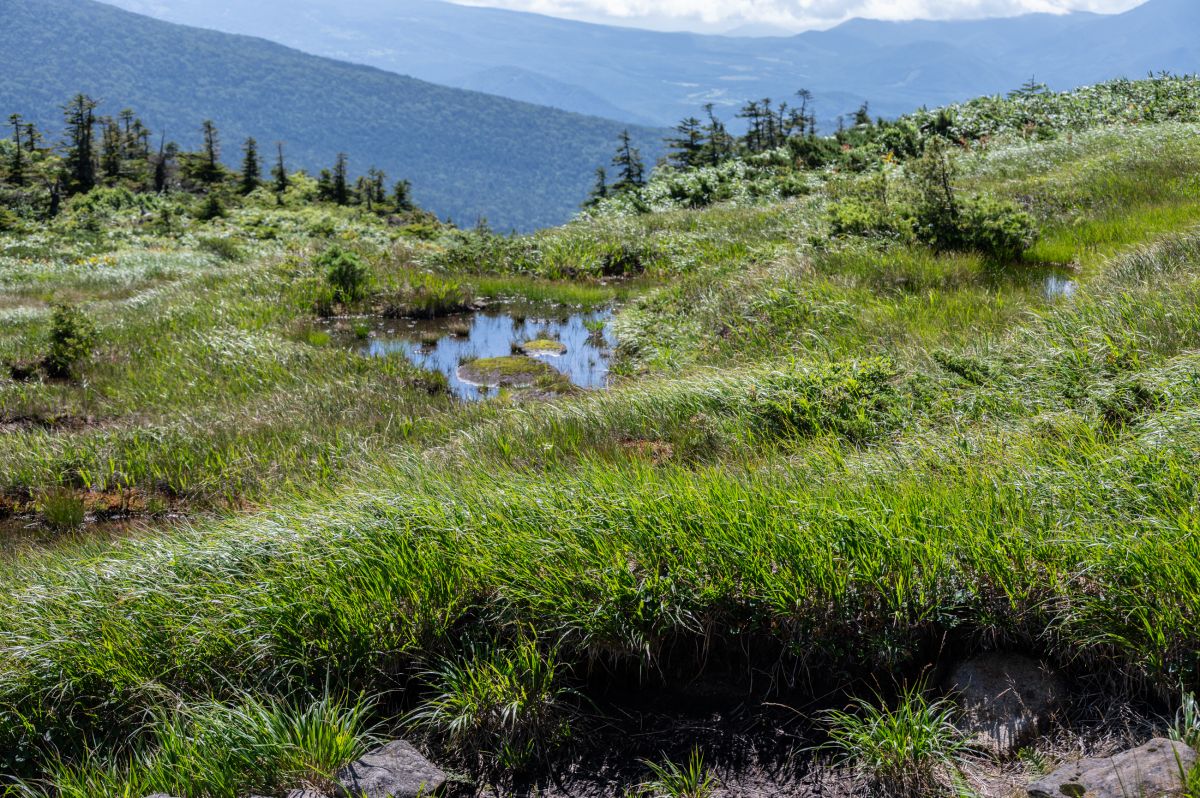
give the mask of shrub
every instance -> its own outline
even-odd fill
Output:
[[[209,194],[201,204],[197,212],[197,218],[202,221],[211,221],[226,216],[226,210],[219,197],[215,194]]]
[[[830,204],[827,215],[833,235],[840,236],[895,235],[899,229],[896,218],[884,208],[875,203],[869,202],[859,198],[846,198]]]
[[[953,185],[956,171],[943,140],[935,137],[931,140],[924,157],[917,161],[914,170],[919,198],[913,221],[917,239],[939,251],[960,250],[975,251],[993,260],[1008,261],[1019,259],[1036,241],[1037,231],[1033,218],[1011,202],[983,197],[961,199]]]
[[[959,222],[962,248],[977,252],[993,260],[1004,262],[1019,260],[1036,242],[1038,232],[1033,218],[1014,203],[985,197],[970,199],[962,203]]]
[[[79,362],[89,357],[94,347],[96,336],[96,328],[90,319],[76,306],[64,303],[57,303],[52,307],[49,353],[45,361],[47,371],[52,377],[69,378]]]
[[[226,261],[240,261],[245,257],[245,253],[234,239],[218,237],[207,237],[199,239],[197,246],[200,250],[206,252]]]
[[[0,232],[10,232],[19,231],[22,226],[20,217],[15,213],[7,208],[0,207]]]
[[[327,283],[332,287],[335,299],[347,305],[365,298],[369,290],[371,277],[368,267],[358,255],[335,245],[324,251],[317,259],[316,264],[325,274]]]
[[[839,764],[853,768],[884,789],[889,795],[929,795],[936,791],[941,777],[955,771],[957,758],[968,750],[968,742],[952,722],[952,705],[944,700],[929,702],[918,688],[908,688],[901,693],[894,708],[876,705],[861,699],[854,700],[852,712],[834,710],[827,713],[830,739],[826,747],[837,753]]]

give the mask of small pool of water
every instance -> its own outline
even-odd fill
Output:
[[[545,339],[559,342],[565,348],[560,352],[543,352],[533,355],[567,377],[572,384],[589,390],[607,387],[612,349],[616,342],[608,324],[614,313],[611,309],[583,312],[562,307],[499,305],[473,313],[460,314],[429,320],[405,319],[362,319],[349,322],[350,334],[340,331],[348,325],[344,319],[339,325],[339,335],[362,354],[382,358],[400,352],[416,366],[445,374],[454,396],[471,402],[494,394],[497,386],[476,384],[459,373],[464,360],[512,356],[516,347],[526,342]],[[367,326],[367,338],[355,337],[353,331],[364,332],[360,325]]]

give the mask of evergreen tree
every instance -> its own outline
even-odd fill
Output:
[[[31,155],[35,154],[39,149],[43,136],[37,129],[34,123],[30,122],[25,125],[25,139],[27,152]]]
[[[165,143],[165,134],[160,144],[160,150],[154,161],[154,169],[153,180],[155,192],[161,194],[167,190],[174,162],[178,155],[178,146],[174,143]]]
[[[69,193],[86,193],[96,186],[96,173],[94,143],[95,109],[98,103],[83,93],[77,95],[63,108],[65,120],[67,142],[66,168],[67,174],[67,189]]]
[[[101,153],[100,161],[103,175],[109,182],[116,181],[121,174],[123,159],[124,141],[119,127],[116,121],[108,117],[104,117],[99,121],[102,128]]]
[[[369,178],[365,175],[360,175],[355,182],[353,193],[357,204],[364,205],[369,212],[374,211],[374,194],[373,187]]]
[[[814,98],[812,92],[807,89],[801,89],[795,94],[801,102],[800,108],[793,110],[788,135],[806,135],[810,137],[816,137],[816,123],[814,107]]]
[[[1049,92],[1049,87],[1045,84],[1037,81],[1035,76],[1031,76],[1021,87],[1009,93],[1009,98],[1025,98],[1038,96]]]
[[[369,210],[386,202],[387,198],[385,185],[387,177],[385,172],[371,166],[361,189],[366,193],[366,202]]]
[[[854,126],[859,127],[870,127],[872,123],[869,111],[869,102],[864,102],[855,113],[854,122]]]
[[[223,169],[220,163],[220,146],[218,130],[212,120],[205,120],[202,125],[203,141],[203,165],[197,176],[204,184],[211,185],[221,182],[223,178]]]
[[[713,166],[718,165],[726,160],[732,155],[733,147],[733,139],[729,134],[723,122],[716,117],[713,104],[709,103],[704,106],[708,120],[703,130],[706,141],[704,147],[704,160]]]
[[[585,207],[594,207],[609,196],[609,187],[607,183],[607,173],[605,167],[598,167],[595,172],[596,176],[596,181],[585,203]]]
[[[639,150],[633,146],[629,132],[627,128],[619,136],[620,143],[617,152],[611,164],[619,168],[618,181],[611,187],[618,192],[630,191],[645,186],[645,168]]]
[[[349,204],[350,193],[348,179],[348,161],[345,153],[339,153],[336,160],[332,175],[331,198],[337,204],[343,206]]]
[[[407,180],[400,180],[395,185],[393,191],[393,203],[397,212],[408,212],[414,210],[415,206],[411,197],[411,183]]]
[[[322,169],[319,174],[317,182],[317,190],[319,199],[323,201],[333,201],[334,197],[333,182],[333,177],[330,169]]]
[[[257,141],[252,137],[246,140],[243,149],[243,158],[240,182],[240,190],[242,194],[248,195],[261,185],[261,167],[259,161]]]
[[[694,168],[702,164],[704,159],[704,135],[701,121],[694,117],[689,117],[676,126],[675,130],[679,135],[666,141],[671,150],[669,157],[674,165],[682,169]]]
[[[278,195],[282,195],[288,189],[290,182],[286,169],[284,154],[284,147],[283,142],[277,142],[277,161],[272,170],[272,176],[274,183],[274,190]]]
[[[22,141],[23,120],[20,114],[12,114],[8,120],[13,129],[13,139],[15,146],[8,168],[8,178],[11,183],[17,186],[23,186],[25,181],[25,172],[23,156]]]

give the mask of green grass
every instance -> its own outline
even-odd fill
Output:
[[[967,740],[955,726],[953,705],[947,700],[928,701],[920,689],[906,688],[895,700],[895,706],[880,705],[864,699],[857,699],[850,710],[831,710],[825,715],[830,737],[826,747],[834,752],[839,764],[855,769],[893,794],[912,794],[933,795],[944,791],[943,786],[968,748]]]
[[[237,703],[196,702],[175,713],[160,712],[149,726],[148,739],[127,759],[117,763],[98,754],[85,755],[78,764],[63,762],[52,764],[46,786],[29,785],[31,794],[57,798],[94,798],[98,795],[134,798],[154,792],[209,796],[213,798],[238,798],[250,790],[273,791],[303,785],[329,790],[336,782],[333,777],[337,769],[366,752],[365,706],[346,704],[327,697],[310,703],[262,702],[249,697]]]
[[[855,176],[816,175],[809,195],[641,215],[602,215],[523,240],[464,233],[413,241],[345,214],[234,210],[228,219],[166,235],[114,216],[109,238],[54,228],[0,244],[0,361],[44,357],[54,299],[70,296],[97,325],[96,347],[69,380],[0,381],[0,491],[9,510],[37,512],[47,496],[141,508],[246,510],[117,539],[12,553],[0,565],[0,770],[24,774],[48,795],[179,793],[220,797],[321,782],[368,741],[370,724],[417,733],[449,762],[495,779],[541,765],[581,735],[577,720],[595,683],[689,681],[714,656],[732,672],[787,688],[842,691],[870,673],[920,674],[944,646],[1021,648],[1080,673],[1116,673],[1151,696],[1199,688],[1200,538],[1195,472],[1200,463],[1200,248],[1192,177],[1200,165],[1189,126],[1168,125],[1107,131],[1039,144],[1003,141],[963,166],[966,188],[1022,201],[1041,221],[1043,240],[1025,261],[997,266],[968,253],[937,253],[892,239],[828,237],[824,204]],[[506,395],[463,406],[401,358],[363,358],[312,332],[329,287],[315,261],[314,228],[362,258],[376,290],[363,309],[391,291],[428,296],[430,313],[473,296],[599,307],[615,302],[620,379],[612,389],[532,402]],[[958,753],[937,700],[912,694],[834,717],[848,763],[882,779],[925,782]],[[654,768],[652,791],[702,795],[709,771],[700,759]],[[1046,268],[1070,264],[1079,288],[1069,300],[1043,297]],[[239,259],[199,240],[234,236]],[[528,377],[530,357],[489,364]],[[324,696],[387,697],[373,708]]]
[[[652,775],[651,779],[641,785],[633,794],[639,798],[708,798],[714,794],[717,786],[716,777],[706,768],[701,751],[697,747],[691,753],[686,764],[681,766],[669,760],[659,763],[647,761],[644,763]]]

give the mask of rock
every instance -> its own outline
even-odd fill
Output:
[[[348,798],[426,798],[432,795],[445,783],[446,775],[421,755],[413,746],[403,741],[393,741],[339,770],[336,777],[340,785],[340,794]]]
[[[325,794],[311,789],[296,789],[287,794],[286,798],[328,798]]]
[[[1197,753],[1185,744],[1157,737],[1142,746],[1108,758],[1085,759],[1062,768],[1027,787],[1030,798],[1173,798],[1183,795],[1183,776],[1197,763]]]
[[[977,745],[998,754],[1011,751],[1037,733],[1039,727],[1049,719],[1065,697],[1066,689],[1060,677],[1036,661],[1022,656],[1005,653],[991,653],[975,657],[958,665],[947,682],[949,689],[958,694],[958,700],[963,711],[963,727]]]

